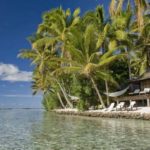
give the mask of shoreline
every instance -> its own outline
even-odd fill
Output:
[[[79,111],[76,109],[57,109],[53,111],[56,113],[62,115],[67,115],[82,116],[89,117],[110,118],[117,118],[132,119],[148,120],[150,120],[150,112],[148,111],[142,111],[138,110],[132,111],[112,111],[110,112],[98,110],[83,111]],[[149,109],[150,111],[150,108]]]

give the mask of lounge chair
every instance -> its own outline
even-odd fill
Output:
[[[114,101],[113,103],[111,103],[109,107],[104,109],[101,110],[103,111],[108,111],[109,112],[113,110],[115,105]]]
[[[129,93],[129,95],[135,95],[140,93],[140,89],[135,89],[134,92]]]
[[[129,110],[133,110],[134,107],[136,103],[136,101],[131,101],[129,107],[127,107],[128,112]],[[136,109],[138,108],[136,107],[135,107]]]
[[[139,93],[142,94],[150,93],[150,88],[144,88],[144,90]]]
[[[113,110],[115,105],[115,103],[111,103],[109,107],[108,107],[106,111],[110,111],[109,112]]]
[[[93,106],[89,107],[89,110],[95,110],[95,108],[96,107]]]
[[[124,108],[125,102],[121,102],[118,104],[117,105],[115,108],[115,110],[122,110]]]

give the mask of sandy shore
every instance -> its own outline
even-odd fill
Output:
[[[111,112],[100,110],[93,110],[83,111],[79,111],[76,109],[56,109],[55,112],[59,114],[72,115],[86,116],[91,117],[99,117],[116,118],[122,118],[133,119],[137,119],[150,120],[150,107],[138,107],[136,111],[135,109],[131,111],[109,111]]]

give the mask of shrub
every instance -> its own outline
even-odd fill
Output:
[[[49,111],[59,107],[59,101],[56,94],[51,93],[49,94],[45,94],[43,97],[42,103],[45,109],[45,110]]]
[[[83,111],[88,110],[88,106],[89,108],[87,101],[81,100],[80,100],[77,105],[78,110]]]

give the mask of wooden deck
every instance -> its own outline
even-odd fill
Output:
[[[113,100],[118,101],[124,101],[137,100],[145,100],[150,99],[150,94],[143,94],[141,95],[133,95],[125,96],[117,97]]]
[[[115,100],[118,104],[119,102],[120,101],[134,101],[143,100],[147,100],[147,106],[150,107],[150,93],[148,94],[135,95],[123,96],[122,96],[114,98],[114,102]]]

